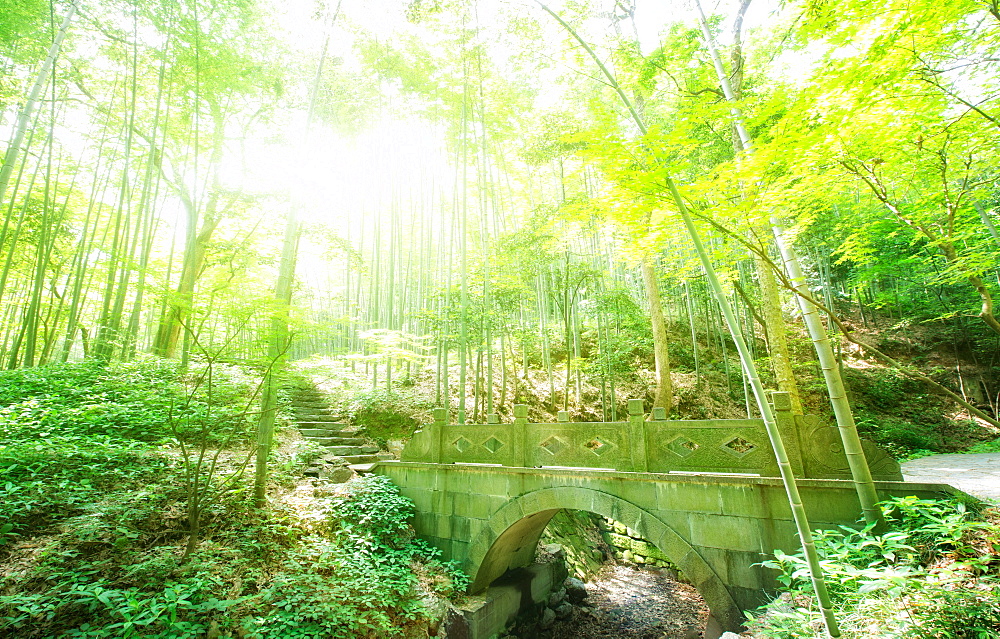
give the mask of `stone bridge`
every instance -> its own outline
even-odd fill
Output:
[[[500,424],[492,415],[487,424],[448,424],[444,409],[435,410],[435,422],[416,432],[398,461],[378,462],[371,470],[390,477],[417,506],[416,533],[442,550],[445,558],[459,561],[473,580],[472,593],[480,592],[508,570],[532,563],[539,537],[552,516],[561,509],[589,511],[623,523],[664,552],[702,594],[722,629],[738,629],[746,611],[765,602],[776,586],[772,572],[758,565],[778,548],[790,553],[800,548],[792,516],[762,420],[667,421],[659,411],[647,420],[640,400],[630,400],[627,423],[570,423],[562,413],[557,423],[527,423],[527,406],[516,405],[514,423]],[[821,426],[815,418],[792,415],[786,393],[772,393],[772,402],[813,529],[855,524],[861,510],[836,428]],[[903,495],[940,496],[951,491],[946,485],[903,483],[898,464],[878,448],[866,442],[866,452],[881,497]]]

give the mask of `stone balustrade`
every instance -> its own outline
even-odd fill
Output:
[[[402,452],[401,461],[452,464],[470,464],[549,468],[583,468],[625,472],[746,474],[768,477],[778,476],[777,463],[762,419],[708,420],[668,420],[660,408],[646,419],[642,399],[628,401],[628,422],[570,422],[568,414],[560,410],[555,423],[529,423],[527,405],[514,405],[514,423],[502,423],[492,414],[485,424],[450,424],[446,409],[434,409],[435,421],[418,430]],[[821,426],[815,417],[793,415],[787,393],[773,392],[770,400],[794,471],[799,477],[833,479],[851,476],[836,427]],[[865,451],[875,479],[901,481],[899,465],[873,444],[865,442]]]

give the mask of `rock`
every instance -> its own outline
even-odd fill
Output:
[[[354,475],[354,473],[350,468],[344,467],[336,467],[331,469],[325,468],[320,471],[320,477],[332,483],[344,483],[351,479]]]
[[[546,607],[543,612],[540,622],[540,627],[544,630],[551,628],[554,624],[557,618],[556,612],[551,609]]]
[[[740,635],[730,632],[727,631],[722,634],[719,639],[741,639]]]
[[[629,550],[625,550],[622,554],[622,558],[625,562],[634,563],[635,557],[633,553]]]
[[[555,591],[550,594],[548,602],[548,606],[552,608],[556,608],[560,604],[566,599],[566,595],[567,593],[565,588],[562,588],[556,591]]]
[[[373,454],[379,452],[379,448],[375,446],[362,446],[360,451],[364,454]]]
[[[555,614],[558,619],[567,619],[572,615],[573,611],[573,607],[569,602],[564,602],[555,609]]]
[[[449,611],[447,601],[441,598],[428,594],[421,597],[420,601],[427,613],[428,619],[427,632],[428,636],[434,637],[438,636],[443,620],[445,620]]]
[[[571,604],[579,604],[587,598],[588,594],[585,586],[583,582],[576,578],[570,577],[564,583],[567,598]]]
[[[565,550],[562,545],[555,543],[543,545],[541,550],[546,553],[551,555],[556,558],[561,558],[565,556]]]
[[[317,498],[329,497],[334,494],[334,491],[329,484],[322,483],[314,487],[313,496]]]

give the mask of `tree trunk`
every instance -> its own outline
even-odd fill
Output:
[[[669,346],[658,281],[653,264],[651,259],[647,258],[640,264],[651,316],[654,351],[655,373],[656,386],[654,396],[653,407],[663,407],[668,416],[672,408],[673,387],[670,375]]]
[[[755,255],[755,259],[761,290],[761,314],[764,319],[769,340],[768,344],[772,368],[778,383],[779,389],[789,393],[793,412],[802,415],[803,411],[797,384],[792,370],[784,320],[781,310],[779,291],[770,264]]]
[[[13,136],[5,154],[3,163],[0,167],[0,205],[3,204],[9,180],[21,149],[21,145],[25,136],[31,116],[43,88],[54,65],[77,8],[76,3],[71,3],[66,15],[50,46],[47,56],[37,74],[34,83],[26,101],[21,109],[16,122]]]

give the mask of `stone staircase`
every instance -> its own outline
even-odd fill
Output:
[[[330,407],[323,394],[310,384],[300,384],[292,389],[291,404],[294,424],[306,440],[325,449],[324,453],[314,461],[303,474],[337,483],[345,482],[357,471],[365,471],[374,463],[382,459],[391,459],[392,455],[380,451],[378,447],[368,444],[358,431],[341,422]]]

